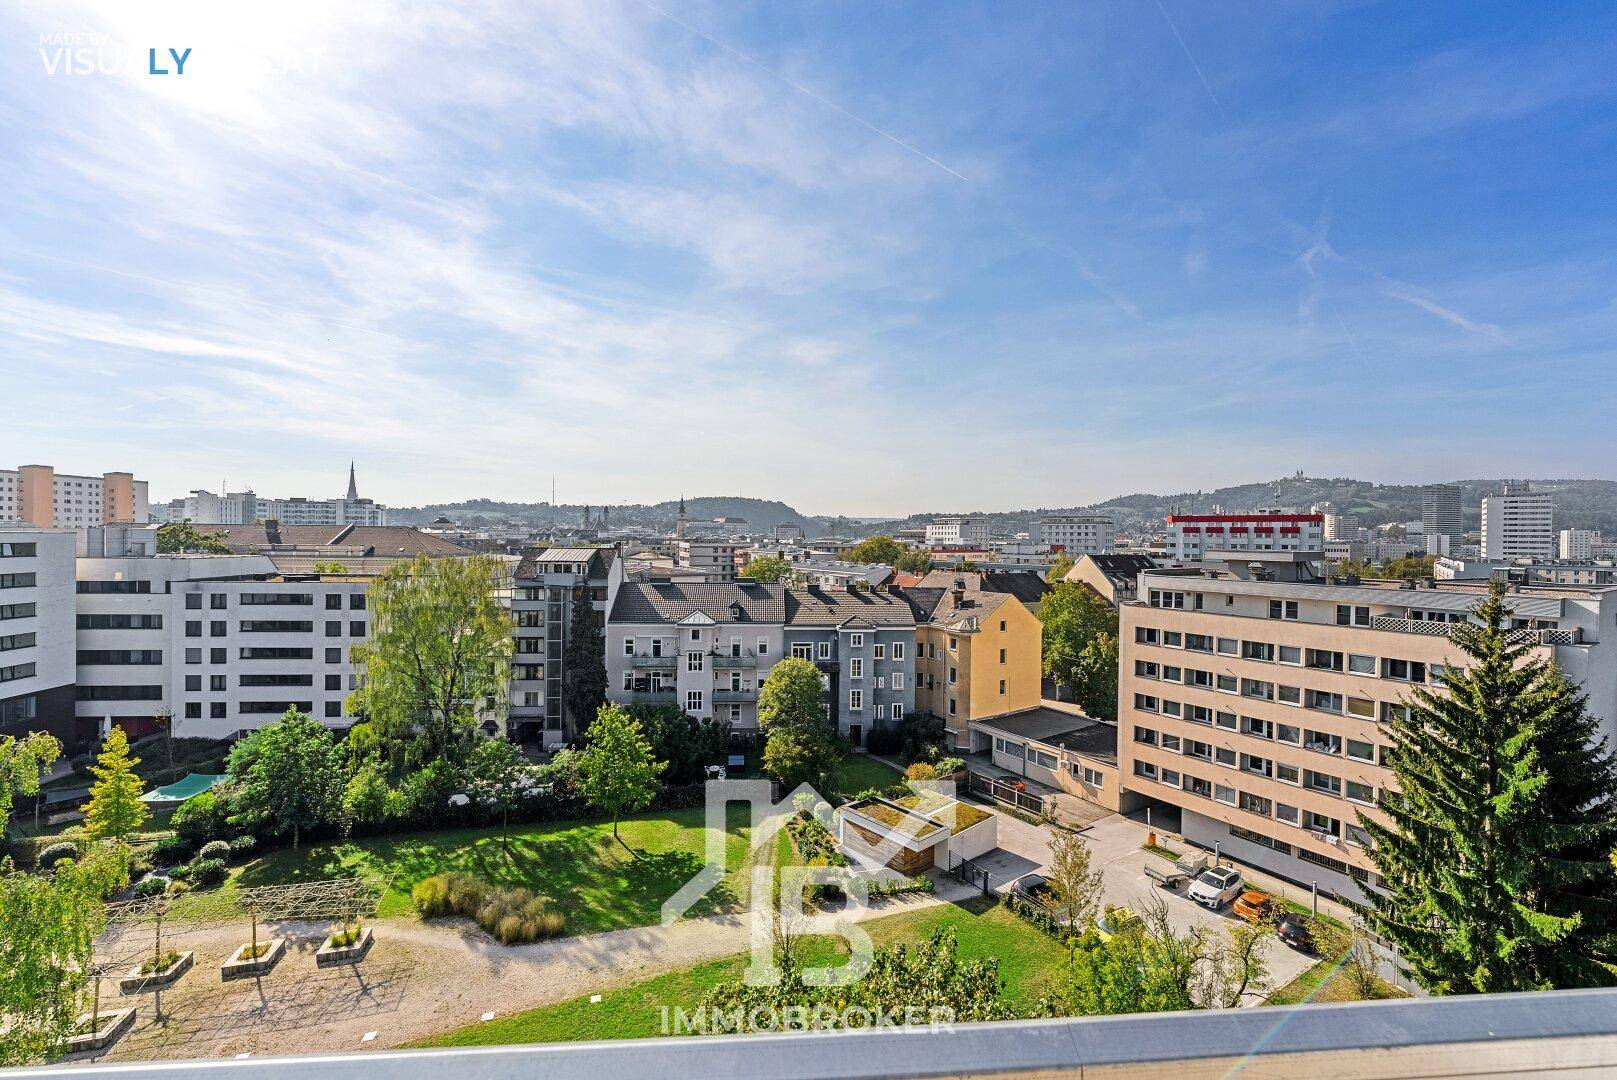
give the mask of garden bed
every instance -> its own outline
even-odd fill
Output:
[[[272,970],[285,953],[286,938],[278,937],[266,942],[260,942],[257,947],[258,953],[253,954],[254,946],[250,943],[241,945],[220,968],[222,981],[228,981],[241,978],[262,976]]]
[[[134,1006],[120,1009],[105,1011],[98,1014],[84,1013],[77,1018],[78,1032],[67,1040],[66,1049],[68,1053],[73,1053],[103,1050],[110,1046],[132,1026],[136,1013]]]
[[[136,994],[154,990],[164,989],[173,984],[191,968],[194,962],[194,952],[188,951],[178,954],[171,954],[172,960],[159,970],[148,970],[149,961],[138,964],[118,982],[120,991],[125,994]]]
[[[315,954],[317,967],[326,967],[357,963],[365,957],[373,943],[373,932],[369,926],[358,931],[358,937],[341,945],[337,943],[352,935],[352,931],[338,931],[327,937]]]

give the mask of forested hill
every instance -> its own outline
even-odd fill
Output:
[[[745,519],[754,531],[763,531],[778,523],[798,524],[809,535],[867,536],[920,525],[936,517],[970,515],[985,518],[997,535],[1031,530],[1040,517],[1060,513],[1095,513],[1114,518],[1123,529],[1134,529],[1174,512],[1208,512],[1218,505],[1231,512],[1269,506],[1307,507],[1327,500],[1368,526],[1420,517],[1422,487],[1418,485],[1384,485],[1356,479],[1291,476],[1279,479],[1203,491],[1164,495],[1144,493],[1125,495],[1092,505],[1073,505],[988,513],[947,505],[905,517],[878,521],[805,515],[781,501],[739,497],[699,497],[686,499],[687,514],[693,522],[725,517]],[[462,502],[390,510],[391,519],[402,524],[422,524],[441,516],[472,526],[515,520],[539,526],[580,524],[586,507],[580,504],[520,503],[475,499]],[[1533,487],[1556,494],[1556,528],[1592,528],[1617,535],[1617,481],[1584,479],[1532,480]],[[661,503],[611,506],[610,523],[671,530],[677,513],[677,499]],[[1482,496],[1500,489],[1501,479],[1459,480],[1467,528],[1477,528]]]

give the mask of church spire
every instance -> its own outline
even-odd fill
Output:
[[[354,463],[351,459],[346,499],[349,501],[357,501],[358,497]]]

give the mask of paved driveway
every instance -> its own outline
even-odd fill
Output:
[[[1225,927],[1238,922],[1232,915],[1207,911],[1180,893],[1163,889],[1144,873],[1148,861],[1168,866],[1162,858],[1140,848],[1149,830],[1141,824],[1114,813],[1094,823],[1081,833],[1091,852],[1093,862],[1103,873],[1102,903],[1141,911],[1154,903],[1165,903],[1171,923],[1182,932],[1194,926]],[[1051,828],[1033,825],[1001,813],[998,823],[999,849],[976,861],[992,874],[995,889],[1007,893],[1018,876],[1046,868],[1051,860]],[[1272,938],[1265,945],[1273,989],[1286,984],[1313,964],[1316,958],[1297,952]],[[1261,998],[1254,994],[1247,1003],[1257,1003]]]

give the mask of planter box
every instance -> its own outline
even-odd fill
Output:
[[[258,958],[248,958],[247,954],[252,948],[251,942],[243,945],[220,967],[222,981],[261,976],[268,973],[285,954],[286,938],[277,937],[267,942],[259,942],[264,951]]]
[[[319,967],[337,966],[356,963],[364,958],[373,943],[373,935],[371,927],[366,927],[362,931],[358,940],[353,944],[342,947],[334,947],[332,941],[337,935],[330,935],[316,952],[316,962]]]
[[[100,1012],[98,1030],[94,1032],[86,1031],[70,1037],[66,1044],[67,1053],[72,1053],[101,1050],[110,1046],[132,1026],[137,1011],[132,1007]],[[78,1018],[78,1024],[82,1027],[87,1027],[93,1018],[91,1013],[83,1013]]]
[[[120,991],[125,994],[135,994],[153,990],[164,989],[171,985],[190,969],[194,961],[194,952],[188,951],[181,954],[171,966],[161,971],[143,975],[140,965],[136,965],[129,973],[119,981]]]

